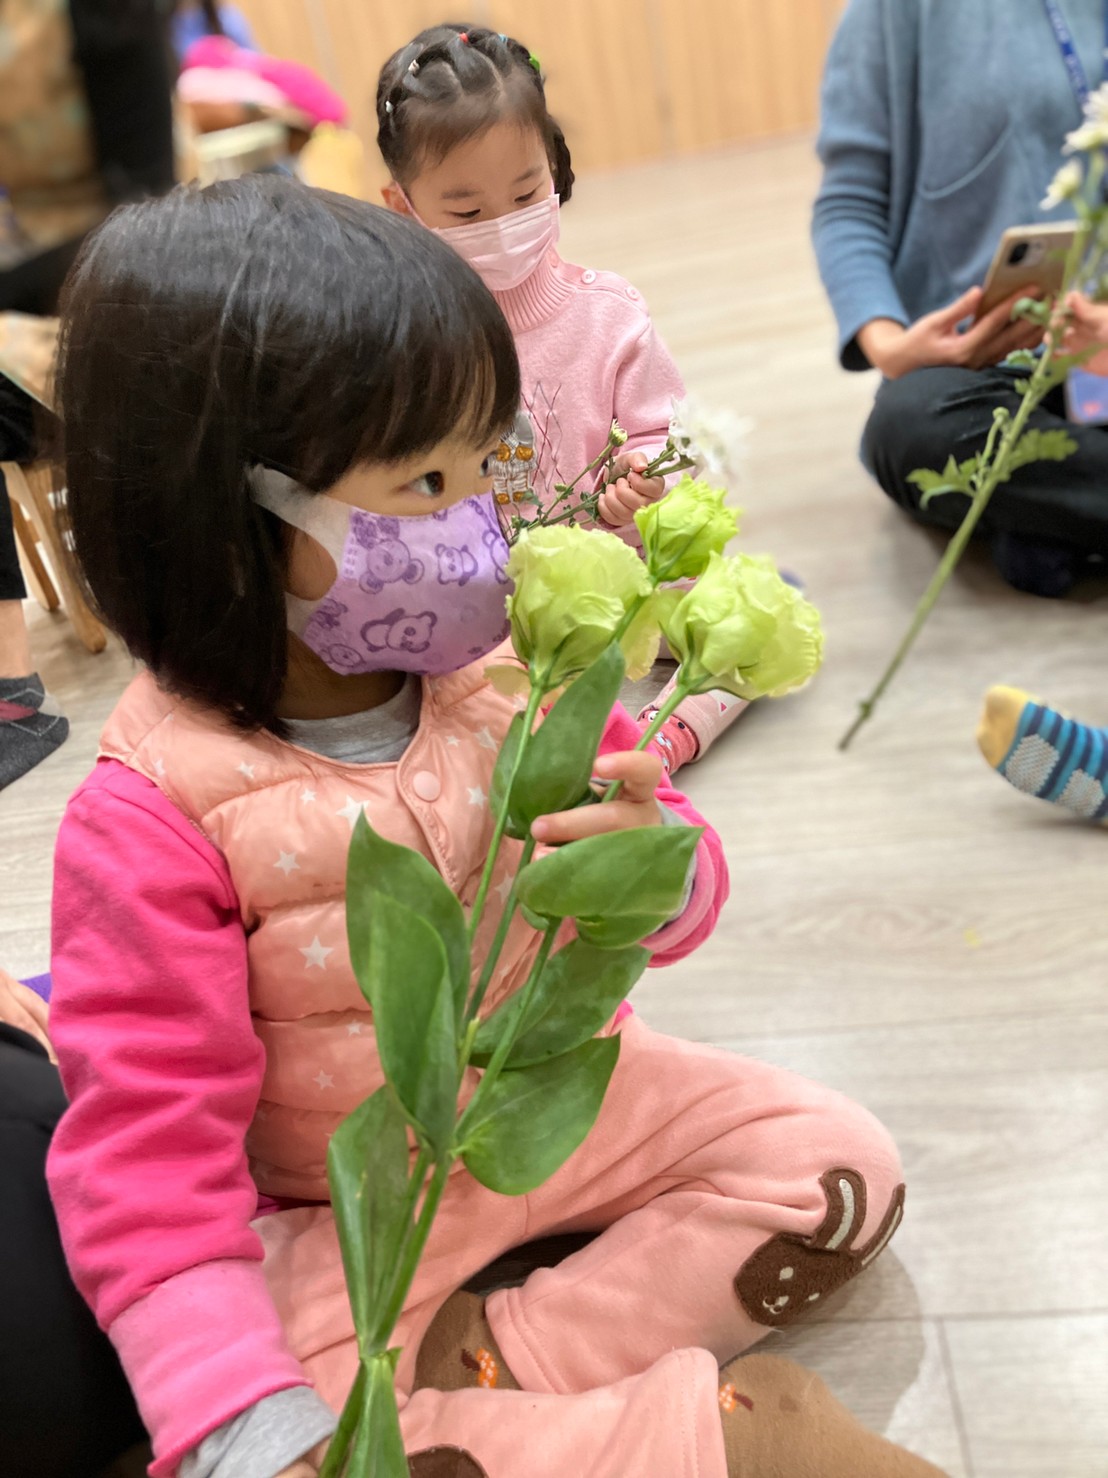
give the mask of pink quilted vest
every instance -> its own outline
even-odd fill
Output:
[[[246,1142],[252,1172],[261,1192],[311,1201],[328,1199],[325,1160],[328,1139],[339,1121],[382,1083],[371,1013],[351,971],[345,931],[345,871],[350,834],[360,810],[387,839],[415,848],[430,860],[466,906],[473,900],[491,838],[492,822],[487,799],[498,746],[515,709],[483,679],[484,662],[444,678],[424,679],[420,728],[406,754],[395,764],[353,765],[330,760],[264,733],[244,735],[206,709],[162,692],[148,673],[134,679],[103,732],[100,752],[147,776],[227,859],[247,937],[250,1011],[267,1056],[261,1100]],[[535,932],[516,918],[485,1010],[522,984],[538,943]],[[502,904],[506,862],[496,876],[481,931],[481,943],[490,941]]]

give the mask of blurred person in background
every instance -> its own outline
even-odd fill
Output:
[[[174,182],[171,59],[164,6],[157,0],[4,0],[0,7],[0,312],[53,315],[61,283],[84,238],[120,202],[167,190]],[[69,724],[53,708],[35,671],[22,606],[26,593],[18,562],[7,490],[0,474],[0,789],[21,777],[65,741]],[[0,373],[0,461],[24,461],[33,456],[36,442],[34,402],[5,375]]]
[[[190,46],[202,37],[211,35],[224,36],[240,47],[249,50],[257,50],[249,24],[239,9],[232,5],[218,5],[215,0],[184,0],[175,5],[171,25],[171,39],[178,61],[182,61]]]
[[[1061,162],[1064,139],[1082,120],[1084,103],[1104,79],[1108,18],[1103,0],[849,0],[830,49],[823,80],[819,150],[824,173],[814,212],[813,237],[822,277],[838,322],[840,363],[848,370],[878,369],[884,377],[863,437],[862,460],[885,492],[917,520],[951,530],[961,523],[967,503],[960,495],[940,496],[922,508],[920,490],[907,479],[916,468],[941,468],[951,454],[960,462],[981,451],[998,407],[1016,411],[1023,372],[1003,364],[1010,351],[1035,345],[1042,332],[1010,316],[1015,295],[974,322],[991,261],[1005,229],[1073,217],[1072,204],[1044,199]],[[980,526],[998,570],[1014,587],[1044,596],[1063,596],[1094,557],[1108,556],[1108,438],[1103,427],[1068,423],[1062,388],[1033,413],[1031,427],[1068,430],[1079,450],[1062,464],[1043,462],[1023,467],[994,496]]]
[[[47,1032],[47,1004],[36,992],[0,969],[0,1248],[0,1472],[11,1478],[92,1478],[146,1437],[115,1351],[100,1330],[69,1276],[46,1183],[45,1162],[50,1138],[67,1105]]]

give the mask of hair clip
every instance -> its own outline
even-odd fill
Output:
[[[529,63],[536,73],[541,74],[541,64],[537,55],[532,52],[529,55]]]
[[[410,75],[417,75],[420,69],[420,64],[418,59],[413,59],[407,69]]]
[[[498,33],[499,38],[502,43],[507,44],[508,38],[505,33]]]
[[[463,44],[469,44],[470,39],[467,31],[462,31],[458,33],[458,40]]]
[[[394,113],[394,106],[391,100],[386,99],[384,103],[384,111],[388,116]]]

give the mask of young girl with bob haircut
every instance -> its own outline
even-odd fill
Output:
[[[351,828],[363,809],[386,838],[418,848],[469,905],[493,828],[486,800],[496,751],[514,710],[485,680],[485,660],[505,637],[503,549],[486,463],[520,396],[512,334],[487,290],[448,247],[398,215],[272,177],[253,177],[121,210],[88,243],[66,288],[60,389],[71,524],[78,556],[99,609],[144,666],[106,724],[96,767],[71,800],[57,841],[52,1031],[70,1103],[53,1141],[48,1174],[75,1280],[118,1349],[153,1441],[155,1478],[300,1478],[315,1473],[357,1363],[324,1166],[329,1134],[382,1081],[371,1015],[352,972],[345,939],[344,874]],[[659,1035],[630,1015],[610,1093],[590,1138],[546,1186],[519,1200],[492,1195],[459,1169],[453,1174],[397,1335],[404,1441],[419,1477],[795,1473],[818,1442],[826,1478],[929,1470],[856,1426],[819,1383],[785,1361],[753,1356],[720,1373],[725,1362],[854,1276],[885,1244],[901,1212],[900,1166],[885,1130],[841,1096],[768,1065]],[[596,773],[626,781],[620,802],[544,818],[535,826],[548,845],[611,828],[700,821],[651,754],[631,753],[638,729],[620,708],[611,713]],[[710,933],[727,890],[721,846],[705,831],[685,908],[647,943],[656,966],[676,963]],[[457,1290],[505,1250],[557,1229],[597,1233],[570,1258],[484,1300]],[[539,936],[517,919],[489,1009],[525,979]],[[476,568],[462,587],[439,554],[468,547]],[[474,1368],[496,1370],[496,1389],[477,1389]]]

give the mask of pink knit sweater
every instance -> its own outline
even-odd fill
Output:
[[[640,292],[616,274],[573,266],[553,252],[520,287],[495,295],[512,329],[520,361],[523,385],[523,410],[530,423],[537,469],[532,485],[545,504],[554,497],[554,483],[571,481],[605,447],[612,419],[617,419],[630,436],[623,450],[660,450],[666,441],[674,399],[685,395],[680,372],[653,325]],[[498,487],[511,476],[511,464],[493,470]]]

